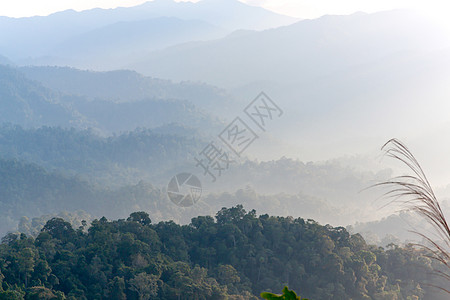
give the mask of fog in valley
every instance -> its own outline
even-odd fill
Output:
[[[450,215],[450,27],[423,11],[406,8],[344,14],[328,14],[312,18],[301,18],[233,0],[205,0],[194,2],[156,0],[135,6],[61,11],[43,16],[18,17],[0,16],[0,236],[19,232],[37,238],[48,220],[58,217],[85,231],[102,217],[109,220],[126,219],[134,212],[146,212],[153,223],[172,220],[179,225],[190,224],[198,216],[220,217],[220,209],[243,206],[246,212],[257,211],[255,216],[264,215],[309,219],[319,224],[345,228],[351,234],[361,234],[366,243],[387,248],[425,241],[423,237],[410,231],[430,233],[435,229],[425,219],[385,196],[390,186],[375,186],[399,175],[415,175],[400,161],[386,156],[381,147],[393,137],[402,141],[414,155],[422,167],[446,216]],[[416,292],[397,298],[374,296],[369,287],[368,298],[355,293],[351,299],[439,299],[446,296],[421,296]],[[246,274],[249,281],[227,286],[230,294],[245,290],[257,295],[252,275]],[[311,299],[332,299],[317,291],[302,288]],[[173,299],[162,295],[161,284],[158,294],[146,299]],[[341,300],[336,288],[330,295]],[[85,298],[95,297],[86,289]],[[126,296],[135,295],[131,287]],[[0,292],[2,272],[0,258]],[[73,294],[74,299],[87,299]]]

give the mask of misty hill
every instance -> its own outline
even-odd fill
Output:
[[[382,191],[373,191],[361,193],[361,190],[391,177],[388,170],[379,173],[358,171],[334,162],[320,163],[305,163],[288,159],[266,162],[243,161],[239,163],[233,163],[227,171],[213,184],[208,176],[202,176],[202,170],[195,167],[195,158],[208,141],[167,133],[172,128],[161,128],[162,134],[147,130],[140,130],[107,138],[99,136],[89,131],[81,131],[56,128],[45,128],[25,130],[19,127],[10,126],[0,129],[0,158],[9,159],[18,159],[39,165],[49,170],[83,179],[108,189],[129,191],[128,185],[136,185],[142,180],[150,182],[159,189],[164,189],[171,177],[180,172],[192,172],[199,177],[204,188],[204,196],[201,203],[192,208],[192,212],[210,213],[208,209],[219,209],[224,205],[235,205],[241,203],[255,207],[262,212],[303,216],[332,224],[349,225],[357,221],[373,220],[384,215],[386,211],[373,211],[383,203],[374,204],[372,200],[380,196]],[[80,206],[76,208],[94,214],[96,210],[89,210]],[[33,181],[24,180],[21,184],[33,184]],[[42,214],[55,213],[60,211],[42,211]],[[58,208],[73,211],[74,207]],[[128,207],[127,200],[123,200],[124,207]],[[164,207],[157,210],[165,211]],[[149,196],[144,193],[141,197]]]
[[[196,20],[209,23],[205,28],[212,28],[211,25],[230,31],[237,29],[263,29],[275,27],[292,23],[296,19],[274,13],[260,8],[246,5],[238,1],[204,0],[197,3],[185,2],[177,2],[169,0],[158,0],[145,3],[139,6],[128,8],[104,9],[95,9],[79,12],[71,10],[56,13],[49,16],[42,17],[14,18],[0,17],[0,29],[7,28],[9,30],[0,30],[0,47],[5,55],[15,60],[24,60],[32,61],[36,58],[43,58],[48,62],[56,60],[48,57],[55,49],[68,40],[78,38],[83,42],[82,36],[90,31],[92,35],[97,30],[108,28],[108,34],[115,40],[121,40],[130,34],[130,24],[135,30],[137,26],[151,23],[150,19],[161,17],[169,17],[189,21],[182,24],[193,24],[191,20]],[[201,39],[195,29],[189,39],[194,40],[211,38],[210,34],[204,35]],[[158,40],[167,42],[167,37],[160,35]],[[65,58],[63,52],[59,52],[63,59]],[[144,40],[148,40],[145,35],[141,35]],[[145,28],[141,28],[139,32],[144,32]],[[176,21],[173,25],[181,21]],[[28,30],[33,27],[33,31]],[[129,45],[131,49],[133,45]]]
[[[18,149],[16,157],[22,160],[10,159],[4,154],[0,160],[0,210],[2,214],[0,226],[0,234],[16,229],[23,215],[30,219],[50,214],[57,214],[61,212],[75,212],[81,210],[94,217],[105,216],[109,218],[123,218],[134,210],[148,211],[152,219],[160,221],[165,220],[174,220],[186,224],[192,218],[199,214],[210,215],[224,206],[243,204],[247,207],[253,207],[262,213],[277,213],[284,216],[304,217],[339,226],[345,226],[355,222],[373,219],[377,217],[367,202],[367,197],[361,198],[359,202],[347,203],[336,201],[339,195],[344,199],[343,191],[337,190],[334,199],[307,194],[310,190],[294,194],[280,193],[264,195],[249,187],[231,192],[221,192],[211,193],[210,185],[203,181],[204,195],[200,201],[192,207],[180,208],[170,201],[165,192],[167,181],[181,169],[176,168],[166,171],[170,166],[167,156],[163,157],[152,151],[148,151],[155,160],[143,158],[144,150],[140,155],[132,138],[128,136],[129,147],[117,145],[112,149],[105,143],[101,144],[101,140],[93,140],[91,144],[98,143],[98,156],[106,156],[93,161],[94,154],[85,141],[77,141],[65,144],[66,149],[74,148],[70,151],[61,149],[63,145],[48,142],[50,138],[35,142],[34,153],[26,152],[27,137],[20,136],[23,150]],[[323,172],[319,166],[309,170],[312,177],[319,178]],[[159,178],[154,181],[134,180],[145,177],[145,171]],[[317,195],[331,180],[323,176],[322,185],[316,187]],[[128,179],[129,184],[118,184],[118,176]],[[142,168],[131,167],[136,160],[141,161]],[[40,162],[45,168],[24,161]],[[60,141],[67,142],[67,138],[62,137]],[[114,150],[115,156],[109,154],[110,150]],[[44,136],[36,134],[36,139]],[[172,150],[171,156],[177,159]],[[146,143],[142,137],[139,142]],[[154,148],[163,148],[159,144]],[[158,182],[157,186],[149,183]],[[121,141],[128,137],[122,137]]]
[[[53,91],[43,86],[38,82],[29,79],[19,71],[10,67],[0,66],[2,77],[0,84],[0,90],[2,100],[1,122],[20,125],[25,127],[60,126],[67,128],[73,127],[80,129],[91,128],[105,134],[117,133],[134,130],[139,127],[144,128],[150,128],[163,126],[174,123],[187,127],[199,129],[202,133],[216,132],[221,123],[209,114],[196,108],[193,104],[185,100],[163,98],[148,98],[152,94],[164,97],[166,92],[176,85],[168,82],[146,79],[132,72],[100,74],[97,81],[91,81],[91,84],[98,84],[99,88],[96,93],[88,93],[95,90],[95,86],[90,85],[82,87],[82,82],[87,82],[90,78],[88,72],[82,73],[87,75],[81,82],[81,87],[78,94],[91,94],[86,96],[71,95]],[[198,89],[201,96],[204,92],[204,98],[199,97],[199,103],[204,103],[209,99],[209,95],[213,95],[219,104],[223,96],[213,88],[204,88],[200,85],[180,85],[178,94],[182,94],[184,89],[190,91],[191,98]],[[122,97],[122,103],[116,103],[117,97],[112,99],[108,98],[109,94],[105,92],[111,84],[119,86],[118,90],[123,90],[122,94],[118,93],[118,97]],[[130,86],[123,85],[116,82],[131,76]],[[69,76],[65,77],[61,76],[62,80],[71,81],[75,86],[77,83],[69,71]],[[132,91],[134,87],[142,92],[131,93],[130,98],[125,98],[126,91]],[[137,99],[144,96],[138,101],[131,101],[133,96]],[[159,90],[152,93],[154,86]],[[187,99],[190,93],[185,93]],[[70,85],[67,90],[71,92]],[[65,89],[63,85],[61,90]]]
[[[448,122],[447,105],[450,94],[447,83],[450,78],[450,42],[448,32],[427,19],[409,11],[396,10],[371,14],[360,13],[347,16],[325,16],[318,19],[301,21],[289,26],[260,32],[251,32],[214,41],[175,46],[163,51],[151,53],[136,64],[129,66],[147,75],[180,80],[187,78],[200,80],[226,88],[241,101],[247,101],[262,90],[269,94],[287,112],[272,131],[279,138],[291,143],[277,154],[299,157],[303,160],[322,160],[351,153],[365,153],[373,151],[391,137],[410,137],[417,147],[430,141],[427,136]],[[431,144],[442,145],[443,152],[450,151],[450,145],[435,137]],[[436,174],[443,174],[440,162],[433,170]],[[450,161],[445,155],[446,165],[450,165]]]
[[[153,129],[140,129],[109,137],[103,137],[90,130],[81,130],[45,127],[37,129],[26,129],[16,126],[2,126],[0,130],[0,153],[2,157],[24,159],[43,166],[99,179],[105,176],[110,180],[114,178],[119,179],[123,176],[128,180],[151,179],[153,183],[164,184],[166,179],[161,180],[160,175],[172,168],[182,169],[189,165],[196,165],[193,159],[210,141],[188,128],[170,126]],[[253,161],[244,159],[230,164],[229,169],[225,171],[216,184],[210,184],[210,178],[204,177],[205,184],[213,191],[231,191],[250,186],[263,194],[276,194],[281,193],[294,194],[303,193],[328,200],[332,203],[354,205],[360,203],[361,197],[368,197],[371,193],[360,194],[360,191],[377,182],[391,178],[392,171],[387,169],[377,172],[356,169],[350,166],[333,161],[304,163],[298,160],[283,158],[271,161]],[[125,175],[133,170],[140,176],[134,179]],[[192,168],[201,174],[201,168]]]
[[[187,100],[197,107],[210,112],[215,112],[217,116],[229,113],[235,102],[234,98],[224,90],[207,84],[188,81],[178,83],[166,80],[156,78],[146,77],[134,71],[125,70],[121,70],[106,72],[97,72],[64,67],[49,67],[30,66],[18,68],[23,73],[29,78],[39,82],[46,87],[59,92],[70,95],[80,96],[89,100],[106,100],[116,102],[114,103],[133,102],[148,99],[172,99]]]
[[[0,65],[13,65],[13,62],[8,59],[7,57],[0,55]]]
[[[235,205],[243,202],[246,206],[255,205],[262,213],[271,213],[277,211],[284,215],[301,215],[308,218],[317,217],[324,219],[326,215],[331,215],[338,211],[320,199],[303,195],[289,197],[285,195],[259,196],[252,190],[239,190],[234,193],[224,193],[207,195],[193,207],[181,208],[172,203],[168,198],[164,189],[143,181],[133,184],[113,187],[109,187],[84,180],[82,176],[69,175],[61,170],[57,171],[49,171],[37,165],[12,159],[0,159],[0,210],[2,214],[0,221],[0,234],[4,235],[7,231],[16,229],[23,215],[30,219],[43,215],[56,214],[63,212],[75,212],[81,210],[94,217],[103,216],[110,218],[123,218],[135,210],[148,211],[154,221],[173,220],[187,224],[189,220],[199,214],[210,215],[225,205]],[[174,173],[169,176],[159,175],[168,181]],[[71,159],[68,155],[67,159],[69,164]],[[284,203],[280,211],[280,202]]]
[[[221,122],[214,118],[209,114],[198,109],[192,104],[187,101],[175,100],[160,100],[148,99],[134,102],[122,103],[116,103],[104,100],[86,101],[83,99],[74,98],[74,102],[69,98],[67,103],[69,103],[88,119],[95,121],[96,127],[104,134],[120,133],[140,128],[152,128],[174,123],[195,129],[203,135],[208,135],[216,133],[222,125]]]
[[[415,213],[407,211],[401,211],[401,212],[384,217],[379,220],[367,222],[358,222],[346,228],[352,233],[360,233],[368,242],[384,247],[391,243],[398,244],[396,245],[411,243],[423,243],[425,239],[416,233],[418,232],[427,234],[433,231],[433,226],[420,216]],[[441,201],[440,204],[444,215],[449,215],[450,211],[450,206],[448,201]]]
[[[135,183],[142,179],[151,179],[158,178],[164,181],[171,177],[172,168],[181,168],[192,160],[192,156],[201,149],[202,144],[201,140],[192,138],[162,133],[155,133],[150,130],[138,130],[120,135],[109,137],[101,137],[89,130],[79,131],[72,129],[53,128],[47,127],[25,130],[17,126],[5,126],[0,129],[0,157],[11,159],[25,160],[45,167],[49,169],[87,178],[94,182],[100,182],[107,185],[116,185],[126,183]]]
[[[36,82],[31,81],[18,71],[12,68],[0,65],[0,122],[18,124],[27,127],[40,126],[44,125],[51,126],[70,126],[81,127],[89,125],[87,121],[73,109],[62,102],[60,96]]]
[[[371,244],[375,244],[384,247],[391,243],[397,244],[398,245],[410,242],[414,242],[416,243],[420,242],[424,239],[411,231],[414,230],[420,230],[421,232],[430,231],[431,227],[426,221],[416,214],[411,212],[403,211],[402,212],[385,217],[379,220],[368,222],[357,222],[356,224],[346,227],[349,232],[362,234],[366,241],[370,241]]]
[[[142,73],[153,76],[178,80],[200,80],[220,86],[240,86],[259,81],[270,81],[291,83],[309,80],[351,67],[363,64],[391,55],[406,51],[415,51],[439,48],[449,44],[448,35],[431,22],[412,12],[399,10],[370,14],[361,13],[345,16],[325,16],[318,19],[301,21],[289,26],[263,31],[228,37],[216,41],[198,42],[175,46],[165,50],[149,54],[130,66]]]
[[[17,229],[18,221],[24,216],[31,218],[49,214],[57,214],[63,211],[72,212],[82,210],[93,216],[104,215],[108,217],[122,218],[134,210],[141,210],[152,211],[153,219],[173,219],[188,222],[191,214],[183,215],[183,211],[168,200],[166,194],[155,188],[150,184],[144,182],[119,188],[111,189],[93,184],[79,178],[65,175],[60,172],[50,172],[39,166],[15,160],[8,160],[0,159],[0,210],[2,214],[0,221],[0,234],[4,235],[8,231]],[[203,211],[204,214],[210,211],[197,206],[196,211]]]
[[[95,198],[95,190],[85,183],[77,179],[64,176],[60,174],[47,172],[36,165],[23,163],[16,160],[6,160],[0,159],[0,166],[1,187],[0,192],[0,203],[2,214],[0,229],[3,235],[7,231],[13,229],[17,224],[18,219],[22,216],[38,216],[39,214],[56,213],[62,210],[76,210],[85,205],[90,210],[96,205],[100,205],[99,200],[95,203],[91,201]]]
[[[300,192],[326,199],[335,204],[363,205],[360,200],[363,196],[366,200],[372,192],[362,193],[360,192],[374,183],[389,179],[392,175],[392,170],[387,168],[376,172],[368,169],[364,170],[357,170],[355,167],[343,164],[336,160],[312,162],[305,162],[284,157],[277,160],[267,161],[245,161],[241,165],[230,168],[229,174],[226,174],[224,185],[228,187],[232,190],[236,188],[239,183],[242,186],[248,185],[256,187],[260,192],[265,194],[280,193],[296,194]]]
[[[160,17],[147,20],[142,20],[130,22],[120,22],[105,26],[67,39],[55,47],[52,51],[47,54],[51,57],[59,57],[71,64],[79,67],[99,70],[100,69],[110,70],[122,67],[124,61],[130,61],[133,57],[140,56],[150,51],[161,49],[170,46],[195,40],[198,41],[220,38],[226,35],[228,31],[209,24],[203,21],[191,20],[184,20],[166,17]],[[45,62],[49,58],[43,58]]]

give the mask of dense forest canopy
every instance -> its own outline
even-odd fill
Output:
[[[436,291],[426,285],[437,281],[430,274],[436,263],[412,247],[400,248],[394,244],[385,249],[367,244],[359,234],[351,235],[342,227],[323,226],[314,221],[298,218],[263,215],[258,216],[254,210],[246,212],[241,205],[219,210],[215,217],[201,216],[193,218],[188,225],[179,225],[171,221],[153,223],[146,212],[133,212],[128,218],[111,221],[104,218],[93,220],[90,225],[85,222],[78,228],[73,228],[70,223],[60,218],[54,218],[48,221],[36,238],[21,234],[9,234],[4,237],[0,246],[0,277],[2,281],[0,296],[4,299],[101,299],[256,299],[261,292],[279,292],[286,285],[302,293],[304,297],[311,299],[440,299]]]

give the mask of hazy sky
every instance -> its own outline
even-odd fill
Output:
[[[449,19],[448,14],[450,6],[447,0],[343,0],[337,1],[335,0],[240,0],[251,5],[260,6],[281,13],[302,18],[314,18],[326,14],[348,14],[357,11],[372,12],[397,8],[412,8],[419,9],[443,19]],[[132,6],[146,2],[146,0],[38,0],[16,0],[10,1],[0,1],[0,15],[6,16],[19,17],[37,15],[47,15],[53,12],[69,9],[82,10],[96,7],[109,8],[113,8],[119,6]]]

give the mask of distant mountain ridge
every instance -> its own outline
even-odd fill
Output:
[[[301,21],[289,26],[258,32],[250,32],[213,41],[197,42],[170,47],[162,51],[152,52],[128,67],[146,75],[179,81],[187,79],[202,81],[225,88],[239,100],[250,99],[263,89],[281,107],[287,108],[286,113],[272,131],[280,138],[291,142],[292,146],[279,152],[278,156],[285,155],[310,160],[323,160],[335,155],[340,156],[349,153],[367,153],[393,136],[406,136],[413,137],[427,128],[440,128],[444,122],[448,122],[447,106],[450,95],[448,84],[450,77],[450,36],[447,31],[421,15],[411,11],[396,10],[370,14],[361,13],[345,16],[325,16],[318,19]],[[424,122],[416,122],[419,117]]]
[[[217,0],[204,0],[196,3],[186,2],[177,2],[170,0],[155,0],[138,6],[127,8],[120,7],[115,9],[95,9],[79,12],[71,10],[56,13],[43,17],[16,18],[0,17],[0,48],[3,54],[17,61],[21,60],[27,64],[38,61],[42,63],[60,61],[70,61],[63,50],[70,50],[70,45],[83,48],[84,39],[96,32],[102,37],[107,34],[113,39],[120,40],[124,38],[128,38],[136,32],[143,29],[138,26],[153,23],[155,29],[163,26],[154,21],[161,17],[167,17],[173,21],[172,27],[179,23],[186,27],[184,39],[173,39],[177,35],[172,34],[172,40],[167,42],[164,32],[152,42],[161,47],[168,44],[175,44],[189,40],[202,40],[214,38],[237,29],[266,29],[286,25],[297,21],[297,19],[277,14],[261,8],[249,6],[236,0],[221,1]],[[149,43],[144,35],[140,35],[139,42],[145,45]],[[197,23],[197,29],[191,25],[194,19]],[[167,43],[160,43],[165,39]],[[143,48],[136,51],[149,49]],[[53,57],[56,53],[59,57]],[[28,30],[33,27],[33,31]],[[93,37],[93,42],[97,41]],[[70,43],[71,39],[75,43]]]
[[[88,121],[75,110],[61,101],[60,95],[42,86],[38,83],[30,80],[17,70],[10,67],[0,66],[0,119],[2,123],[6,123],[19,124],[26,127],[44,126],[42,125],[51,126],[82,127],[91,125]]]
[[[179,125],[198,129],[203,132],[213,131],[221,126],[221,122],[206,111],[199,109],[188,100],[175,98],[176,92],[171,95],[165,95],[164,90],[168,91],[172,87],[178,87],[180,91],[187,90],[193,95],[197,89],[200,95],[205,92],[203,100],[214,99],[219,103],[222,98],[219,91],[211,87],[202,89],[202,85],[179,85],[165,81],[146,79],[136,73],[130,72],[107,74],[92,74],[88,72],[65,70],[66,76],[62,76],[63,80],[71,81],[70,75],[77,77],[78,72],[89,75],[94,84],[93,89],[98,85],[106,84],[105,89],[112,83],[107,79],[119,74],[119,80],[131,74],[130,82],[136,85],[124,86],[117,82],[116,86],[125,90],[120,96],[121,102],[110,98],[104,93],[93,95],[88,92],[90,88],[85,86],[86,96],[83,92],[70,94],[65,91],[54,91],[44,86],[37,81],[27,78],[19,69],[0,65],[0,123],[16,124],[28,128],[32,128],[44,126],[60,126],[64,128],[73,127],[79,129],[91,128],[103,134],[110,134],[131,131],[137,128],[153,128],[175,123]],[[134,99],[123,98],[127,90],[131,92],[135,86],[143,92],[133,94]],[[152,94],[152,88],[159,89]]]
[[[326,16],[312,20],[303,20],[288,26],[257,32],[251,32],[211,41],[196,42],[170,47],[162,51],[149,52],[135,63],[124,67],[136,70],[145,75],[181,81],[186,79],[202,81],[222,87],[237,87],[260,81],[267,81],[289,83],[311,80],[353,67],[373,62],[386,57],[404,52],[429,51],[450,46],[448,33],[415,12],[403,10],[396,10],[370,14],[360,13],[342,16]]]
[[[215,39],[224,37],[229,31],[199,20],[184,20],[172,17],[158,17],[150,19],[133,21],[122,21],[92,30],[66,39],[47,53],[49,57],[61,58],[61,59],[79,67],[100,70],[109,70],[120,68],[124,61],[129,61],[131,57],[140,56],[149,51],[159,50],[169,46],[189,42],[193,40],[197,40],[202,41]],[[49,58],[44,58],[44,61]]]
[[[120,70],[105,72],[96,72],[65,67],[33,66],[19,67],[19,70],[29,78],[39,82],[46,87],[65,94],[85,97],[89,100],[106,100],[118,103],[139,101],[150,98],[159,99],[173,99],[186,100],[192,103],[199,108],[209,111],[220,110],[221,112],[226,111],[227,107],[233,102],[233,97],[224,90],[213,86],[202,83],[188,81],[179,83],[152,77],[146,77],[134,71],[126,70]]]

